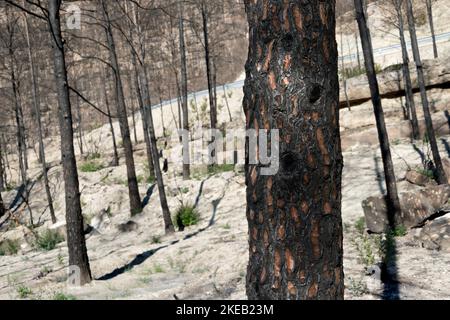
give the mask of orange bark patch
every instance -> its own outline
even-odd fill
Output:
[[[321,128],[318,128],[316,131],[316,135],[318,144],[322,155],[323,155],[324,160],[324,164],[328,165],[331,163],[327,147],[326,148],[325,140],[323,132]]]
[[[265,283],[267,279],[267,274],[266,269],[267,268],[263,267],[260,277],[260,284],[264,284]]]
[[[286,235],[286,230],[284,225],[280,225],[277,232],[278,236],[279,241],[280,240],[284,240]]]
[[[269,233],[267,229],[265,229],[263,235],[263,239],[264,245],[267,249],[268,248],[270,244],[269,241]]]
[[[281,273],[281,257],[279,249],[276,249],[274,255],[274,273],[275,277],[280,277]]]
[[[306,284],[306,274],[304,270],[300,270],[302,271],[299,271],[299,277],[298,275],[300,283],[302,285]]]
[[[322,44],[323,46],[323,51],[326,64],[327,63],[328,63],[330,59],[329,48],[329,43],[328,38],[325,34],[323,40]]]
[[[315,282],[309,287],[308,292],[308,298],[313,299],[317,296],[318,290],[318,284]]]
[[[277,88],[276,81],[276,77],[273,71],[271,71],[268,76],[268,80],[270,88],[273,90],[275,90]]]
[[[283,69],[285,72],[290,70],[291,64],[291,58],[292,60],[291,53],[290,55],[289,53],[285,55],[283,61]]]
[[[328,20],[327,13],[326,9],[325,4],[324,2],[320,2],[320,16],[322,24],[326,26],[328,29]]]
[[[330,203],[328,202],[327,201],[324,205],[324,210],[325,214],[331,214],[332,212],[332,207]]]
[[[302,32],[303,30],[303,19],[302,15],[298,6],[295,6],[293,10],[293,14],[296,27],[298,32]]]
[[[264,218],[262,213],[260,212],[258,216],[258,221],[261,225],[264,221]]]
[[[258,238],[258,231],[256,227],[254,227],[252,231],[252,238],[256,241]]]
[[[289,5],[289,0],[284,0],[284,5],[283,3],[284,8],[283,13],[283,27],[285,31],[289,31],[290,29],[290,25],[288,13]]]
[[[315,161],[313,154],[310,152],[308,152],[307,158],[307,162],[310,168],[311,166],[311,168],[315,167],[316,164]]]
[[[319,121],[320,117],[320,114],[317,112],[313,112],[311,116],[312,120],[316,122]]]
[[[295,296],[297,293],[297,289],[293,283],[292,282],[288,282],[288,291],[290,295]]]
[[[309,206],[306,201],[302,201],[301,205],[301,209],[304,214],[308,214],[309,210]]]
[[[299,223],[299,217],[297,208],[293,207],[292,206],[290,210],[291,218],[296,222],[294,223]]]
[[[313,257],[316,259],[320,258],[321,251],[320,248],[320,233],[319,222],[317,221],[313,221],[312,223],[311,236],[310,234],[312,250],[313,254]]]
[[[256,185],[257,177],[257,171],[256,166],[253,166],[251,170],[250,176],[252,185],[254,186]]]
[[[263,68],[263,71],[267,72],[268,71],[270,66],[270,62],[272,58],[272,52],[274,41],[273,39],[269,44],[268,46],[267,53]]]
[[[295,265],[295,261],[293,256],[290,250],[288,248],[285,253],[286,265],[288,273],[292,274],[294,271]]]

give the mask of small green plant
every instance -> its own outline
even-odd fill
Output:
[[[57,257],[57,261],[60,266],[63,266],[64,264],[64,259],[61,253],[59,253]]]
[[[407,233],[407,228],[405,226],[401,225],[394,227],[394,230],[391,231],[393,236],[396,237],[402,237],[406,235]]]
[[[189,192],[189,188],[187,187],[183,187],[185,188],[181,188],[180,192],[181,190],[181,193],[186,194]]]
[[[154,265],[154,272],[157,273],[164,273],[165,271],[161,265],[157,264],[158,265]]]
[[[6,239],[6,240],[0,243],[0,256],[6,256],[15,255],[18,253],[20,245],[19,246],[19,241],[17,240]]]
[[[222,228],[226,230],[230,230],[231,228],[230,224],[226,223],[228,224],[223,225]]]
[[[20,299],[25,299],[32,295],[32,290],[29,288],[23,285],[19,285],[16,290],[17,290],[17,293]]]
[[[152,244],[157,244],[161,243],[161,237],[159,236],[152,236],[152,241],[151,239]]]
[[[208,169],[208,174],[213,175],[219,174],[220,173],[234,171],[234,164],[220,164],[222,165],[217,165],[209,166]]]
[[[103,169],[104,169],[104,165],[95,161],[86,161],[88,162],[84,162],[80,167],[80,171],[84,173],[90,173],[99,171]]]
[[[365,219],[364,217],[360,217],[355,223],[355,228],[360,235],[364,234],[365,230]]]
[[[179,222],[181,222],[183,226],[187,227],[189,226],[196,225],[199,221],[199,215],[194,207],[195,206],[182,204],[177,210],[176,212],[174,224],[178,227],[180,227]]]
[[[76,300],[76,297],[72,295],[68,295],[61,292],[54,293],[53,300],[64,301],[71,301]]]
[[[419,168],[420,169],[416,169],[416,172],[427,177],[431,179],[434,179],[434,173],[433,171],[429,169],[425,169]]]
[[[60,243],[64,241],[64,237],[56,231],[48,229],[42,233],[38,235],[37,236],[34,245],[37,248],[46,251],[50,251],[54,249],[58,243]]]
[[[362,279],[358,280],[352,279],[354,278],[349,277],[348,282],[348,289],[353,295],[357,296],[361,296],[369,292],[366,284],[364,283]]]

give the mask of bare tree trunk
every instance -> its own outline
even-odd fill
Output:
[[[160,110],[160,111],[162,127],[163,129],[163,137],[166,137],[166,131],[164,119],[163,108],[163,103],[160,91],[159,93]]]
[[[2,151],[3,146],[0,140],[0,192],[2,192],[5,190],[6,184],[5,174],[4,170],[3,155],[3,149]]]
[[[137,132],[135,114],[135,108],[132,94],[133,90],[133,81],[131,80],[132,76],[131,77],[132,70],[129,70],[128,79],[128,80],[130,87],[130,98],[129,102],[131,106],[132,122],[133,128],[133,132],[135,143],[136,144],[138,144]],[[131,54],[133,55],[133,51]]]
[[[279,131],[280,168],[275,175],[261,175],[262,166],[249,163],[249,146],[247,142],[246,176],[247,192],[247,218],[249,226],[249,263],[247,271],[247,294],[249,299],[286,299],[295,300],[318,299],[344,299],[344,291],[341,206],[341,177],[343,162],[340,144],[339,119],[339,87],[336,40],[335,35],[335,1],[308,1],[308,7],[301,1],[280,1],[263,0],[245,2],[249,26],[249,54],[246,66],[246,82],[244,88],[244,111],[246,115],[247,129],[266,129]]]
[[[79,95],[75,95],[76,108],[77,114],[77,122],[78,136],[78,140],[80,152],[80,154],[83,158],[84,154],[83,137],[82,118],[81,107]],[[75,90],[79,91],[78,90],[77,84],[77,80],[74,81]]]
[[[434,0],[426,0],[427,13],[428,17],[429,24],[433,42],[433,51],[435,60],[437,57],[438,59],[438,51],[437,47],[436,38],[434,27],[433,15],[432,6],[432,1]]]
[[[44,186],[46,193],[48,205],[52,222],[52,223],[56,223],[57,219],[55,214],[48,176],[47,167],[43,137],[41,114],[40,103],[40,96],[38,91],[37,76],[33,58],[31,44],[29,34],[29,24],[28,19],[25,13],[25,30],[27,45],[29,62],[31,74],[32,89],[32,93],[34,109],[36,116],[36,122],[38,131],[39,151],[39,158],[41,162],[42,166],[42,171],[44,182]]]
[[[387,194],[387,200],[388,216],[391,228],[392,226],[393,228],[395,219],[401,214],[401,209],[397,189],[395,174],[390,150],[390,146],[388,134],[386,128],[383,109],[380,96],[378,83],[375,70],[375,66],[373,56],[373,50],[370,36],[370,32],[367,25],[366,17],[362,2],[361,0],[354,0],[356,14],[356,18],[358,23],[363,50],[366,70],[371,92],[372,100],[377,127],[378,135],[383,162]]]
[[[188,106],[188,98],[187,77],[186,54],[185,40],[184,29],[184,24],[182,10],[182,5],[180,1],[179,6],[179,36],[181,59],[181,82],[182,96],[181,103],[183,116],[183,120],[182,129],[184,130],[183,141],[183,179],[186,180],[190,179],[190,165],[189,142],[189,129]]]
[[[225,97],[226,106],[228,111],[230,122],[234,121],[232,119],[232,115],[231,113],[229,104],[227,94],[226,87],[227,86],[223,85],[224,99]]]
[[[171,214],[168,205],[165,191],[163,178],[160,166],[159,157],[152,113],[152,104],[151,102],[149,80],[146,67],[144,66],[146,53],[144,40],[142,31],[138,22],[137,12],[135,11],[134,17],[140,44],[142,55],[142,62],[138,67],[138,75],[141,86],[144,108],[146,110],[145,115],[147,119],[148,129],[150,140],[152,157],[154,166],[154,170],[157,182],[158,190],[165,228],[165,233],[169,234],[175,231],[172,221]]]
[[[408,22],[411,39],[412,48],[417,71],[418,81],[420,89],[425,121],[427,129],[427,133],[431,148],[435,167],[436,167],[436,176],[438,184],[447,184],[448,182],[444,169],[438,147],[430,111],[429,107],[429,103],[426,90],[423,68],[417,39],[413,9],[411,0],[406,0]]]
[[[410,71],[409,66],[409,58],[408,51],[405,38],[404,29],[404,23],[403,19],[402,6],[403,0],[394,0],[394,3],[397,14],[399,26],[399,32],[402,51],[403,67],[402,66],[403,72],[406,102],[406,106],[409,111],[411,118],[410,118],[413,135],[413,139],[420,139],[420,133],[415,104],[412,83]]]
[[[347,74],[345,68],[344,57],[343,50],[344,52],[343,37],[343,33],[341,29],[340,33],[340,37],[341,65],[341,73],[343,81],[343,85],[344,93],[348,110],[350,111],[351,110],[351,106],[349,100],[347,90]],[[341,27],[342,29],[342,24]]]
[[[362,65],[360,56],[359,43],[358,33],[356,31],[354,34],[355,39],[355,43],[357,58],[358,66],[358,70],[360,70],[362,69]]]
[[[81,209],[79,185],[75,154],[73,143],[73,127],[67,75],[64,48],[64,43],[61,36],[60,13],[61,0],[49,0],[48,15],[53,50],[54,70],[58,96],[59,116],[61,143],[61,153],[63,166],[65,187],[66,216],[67,238],[69,257],[69,266],[77,267],[79,272],[78,276],[81,285],[91,282],[92,278],[89,263],[84,233],[84,229],[83,218]]]
[[[127,108],[126,108],[121,76],[112,29],[107,4],[105,0],[100,0],[101,8],[104,21],[107,24],[105,28],[109,50],[110,60],[113,69],[117,108],[117,114],[119,118],[120,127],[125,156],[127,171],[129,193],[130,207],[131,214],[134,215],[142,212],[142,205],[136,175],[134,159],[129,127],[128,123]]]
[[[116,167],[117,166],[119,165],[119,158],[115,133],[110,107],[107,90],[107,82],[109,85],[109,77],[107,69],[102,75],[103,80],[101,85],[103,90],[104,101],[106,106],[108,116],[108,120],[110,128],[112,138],[113,146],[113,161],[112,165]]]

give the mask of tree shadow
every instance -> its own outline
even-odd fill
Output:
[[[449,158],[450,156],[450,145],[447,141],[446,139],[442,138],[441,137],[441,141],[445,148],[448,155]]]
[[[224,193],[221,197],[212,201],[213,209],[212,215],[207,226],[189,234],[188,234],[181,239],[171,241],[169,244],[161,246],[157,248],[149,250],[137,255],[134,259],[125,265],[121,267],[115,269],[111,272],[96,279],[97,280],[104,281],[112,279],[122,274],[143,263],[157,252],[162,249],[167,248],[182,241],[192,238],[205,231],[215,224],[215,220],[217,209],[225,195]],[[198,197],[200,196],[204,181],[203,181],[201,185],[200,191]]]
[[[380,162],[379,159],[376,154],[373,156],[373,160],[374,160],[378,186],[381,193],[381,194],[385,194],[386,191],[384,186],[383,179],[383,174],[384,174],[380,166]]]
[[[416,144],[412,144],[413,147],[416,152],[420,155],[421,159],[421,163],[425,163],[426,161],[426,157],[423,151],[419,148],[418,148]]]
[[[154,189],[156,185],[157,184],[152,184],[147,191],[146,195],[143,200],[142,203],[142,208],[145,208],[148,204],[153,193]]]

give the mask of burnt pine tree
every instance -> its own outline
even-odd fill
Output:
[[[125,155],[125,159],[126,163],[129,193],[130,209],[132,215],[142,212],[142,206],[135,169],[132,144],[130,136],[130,132],[123,88],[120,70],[112,28],[109,9],[108,11],[108,2],[104,0],[100,0],[100,8],[103,20],[109,51],[110,63],[112,67],[116,98],[117,108],[117,115],[119,119],[119,123]]]
[[[413,139],[420,139],[420,133],[413,91],[411,76],[409,66],[409,55],[405,37],[404,27],[403,12],[402,8],[404,0],[393,0],[394,7],[397,15],[400,40],[402,53],[402,57],[403,65],[402,65],[404,85],[405,90],[406,106],[409,111],[412,130],[413,135]]]
[[[187,181],[190,177],[190,167],[189,144],[189,134],[188,101],[188,87],[186,54],[186,50],[184,30],[184,23],[182,3],[180,1],[178,5],[179,11],[179,41],[181,60],[181,90],[182,96],[181,100],[182,118],[182,128],[185,132],[183,138],[183,179]]]
[[[401,213],[400,201],[398,195],[395,175],[390,148],[390,144],[385,122],[384,115],[374,63],[372,43],[369,29],[368,29],[365,11],[361,0],[354,0],[356,17],[358,24],[365,62],[365,66],[369,83],[376,122],[378,135],[383,163],[387,193],[386,202],[388,209],[388,215],[390,226],[394,225],[395,218]]]
[[[430,28],[431,36],[432,34],[433,48],[434,59],[438,58],[438,51],[437,47],[436,38],[434,27],[433,12],[432,8],[433,4],[432,5],[433,0],[426,0],[426,4],[428,19]]]
[[[112,138],[113,146],[113,157],[114,155],[112,166],[118,166],[119,164],[119,157],[117,148],[117,144],[115,135],[115,131],[112,119],[112,117],[109,100],[108,98],[107,85],[108,84],[110,83],[109,78],[108,68],[106,66],[105,69],[102,69],[102,74],[101,78],[104,79],[99,81],[103,82],[99,85],[103,88],[102,89],[104,101],[106,107],[111,134]]]
[[[48,0],[48,15],[49,27],[51,35],[55,78],[58,99],[62,162],[63,166],[65,187],[66,218],[67,234],[67,240],[69,256],[69,266],[78,266],[80,273],[80,284],[82,285],[90,282],[92,280],[84,234],[84,226],[81,206],[78,175],[73,141],[74,135],[73,128],[72,113],[70,101],[64,47],[64,42],[61,35],[60,12],[61,0]]]
[[[28,17],[25,13],[24,17],[25,21],[25,33],[27,45],[27,50],[29,62],[30,71],[31,75],[32,93],[32,97],[34,110],[36,119],[38,137],[39,145],[39,158],[41,162],[44,187],[45,188],[50,216],[53,223],[57,222],[53,204],[53,201],[49,184],[49,180],[48,176],[47,167],[43,137],[42,122],[41,117],[40,98],[37,80],[37,71],[35,67],[34,58],[32,52],[32,48],[30,40],[29,29],[29,24]]]
[[[421,97],[428,138],[433,156],[437,181],[440,184],[447,184],[448,182],[439,151],[437,143],[429,106],[429,103],[427,95],[424,74],[417,38],[415,26],[415,21],[412,4],[411,0],[406,0],[407,14],[409,28],[411,39],[411,43],[414,59],[416,66],[419,86],[421,94]]]
[[[339,120],[339,88],[335,26],[335,1],[309,1],[307,6],[301,0],[279,1],[264,0],[258,1],[246,0],[245,4],[249,26],[249,54],[246,66],[245,96],[243,104],[247,129],[279,130],[280,167],[278,173],[272,176],[260,175],[261,166],[249,164],[247,143],[246,177],[247,191],[247,216],[249,227],[249,262],[247,271],[246,290],[249,299],[343,299],[344,293],[341,206],[341,176],[343,163],[340,143]]]

